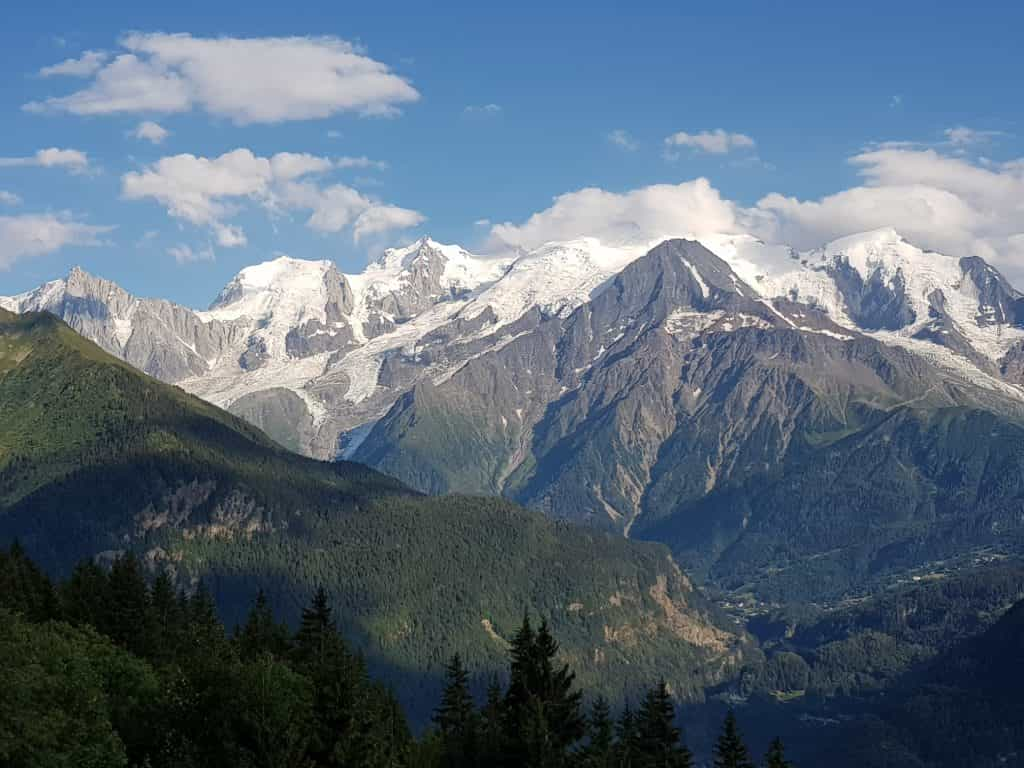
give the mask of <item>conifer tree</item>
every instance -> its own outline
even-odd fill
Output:
[[[614,751],[614,724],[612,720],[610,706],[604,697],[599,696],[592,704],[587,723],[588,744],[583,752],[583,758],[582,763],[588,768],[610,768],[614,763],[615,756]]]
[[[714,768],[754,768],[749,752],[740,735],[734,712],[730,709],[723,723],[722,729],[714,750]]]
[[[65,618],[75,625],[89,624],[103,633],[106,626],[106,612],[110,603],[108,595],[109,585],[106,572],[92,560],[85,560],[78,564],[60,590],[62,607]]]
[[[765,757],[765,768],[792,768],[792,764],[785,757],[784,745],[780,738],[776,737],[771,743],[768,751]]]
[[[487,689],[486,701],[481,713],[480,734],[480,764],[485,765],[497,765],[503,746],[502,738],[503,716],[504,710],[502,689],[498,677],[493,675]]]
[[[636,764],[646,766],[656,766],[667,768],[689,768],[692,764],[692,755],[688,749],[681,741],[681,732],[675,725],[675,709],[665,681],[661,681],[647,693],[642,703],[638,714],[636,727],[641,758]]]
[[[637,727],[636,716],[628,702],[627,702],[616,724],[615,764],[621,768],[629,768],[637,764],[640,756],[640,748]]]
[[[122,647],[127,649],[140,656],[147,656],[150,649],[144,647],[147,638],[146,623],[149,612],[149,596],[147,584],[138,561],[132,553],[126,553],[115,560],[109,572],[108,580],[109,586],[106,625],[102,630]]]
[[[276,621],[264,591],[260,589],[244,624],[236,633],[236,641],[241,656],[246,659],[252,659],[267,654],[280,658],[285,656],[289,648],[288,628]]]
[[[171,578],[166,572],[162,572],[154,580],[150,589],[149,613],[147,623],[147,630],[150,636],[147,643],[152,659],[158,663],[166,663],[172,660],[179,649],[183,619]]]
[[[321,665],[327,662],[331,654],[338,650],[337,631],[328,598],[322,585],[315,594],[309,607],[303,609],[300,627],[295,639],[296,654],[301,662],[311,666]]]
[[[469,676],[463,665],[459,654],[454,654],[446,668],[446,682],[440,705],[434,713],[433,721],[437,725],[442,741],[442,753],[446,764],[455,768],[474,765],[476,760],[478,733],[478,718],[469,688]]]

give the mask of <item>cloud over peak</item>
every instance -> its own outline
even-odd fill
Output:
[[[767,195],[748,208],[725,199],[706,179],[648,186],[619,193],[591,187],[557,196],[552,205],[518,224],[506,223],[493,226],[490,234],[497,244],[535,247],[545,242],[591,235],[611,244],[644,243],[660,238],[711,233],[749,233],[771,242],[783,242],[804,250],[856,232],[892,227],[920,246],[955,256],[981,255],[1019,282],[1024,274],[1024,159],[988,166],[932,149],[890,148],[868,150],[849,158],[864,183],[817,199],[802,199],[777,193]]]
[[[325,118],[345,111],[369,115],[395,115],[400,105],[418,100],[419,92],[407,81],[348,42],[335,37],[198,38],[189,34],[135,33],[121,38],[122,51],[108,62],[102,58],[76,68],[71,60],[42,70],[51,74],[70,74],[68,68],[93,79],[86,89],[24,105],[27,110],[65,112],[81,115],[148,112],[173,113],[199,109],[239,124],[266,123]]]

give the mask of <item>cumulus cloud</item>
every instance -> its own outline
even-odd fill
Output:
[[[362,167],[373,162],[362,158],[328,158],[302,153],[279,153],[270,157],[257,156],[250,149],[240,148],[215,158],[182,154],[166,157],[140,171],[126,173],[122,178],[122,197],[131,200],[152,199],[164,206],[170,216],[210,230],[221,247],[241,246],[247,242],[244,230],[229,221],[248,202],[276,214],[292,211],[310,211],[307,226],[320,232],[338,232],[351,226],[356,240],[368,234],[414,225],[425,219],[417,212],[380,203],[345,185],[335,184],[325,187],[315,180],[316,176],[339,168]]]
[[[185,244],[181,244],[167,248],[168,255],[172,256],[179,265],[215,260],[215,255],[212,248],[208,246],[195,251],[189,246]]]
[[[89,161],[86,153],[72,149],[49,148],[39,150],[31,156],[19,157],[0,157],[0,167],[25,167],[64,168],[75,174],[82,173],[89,169]]]
[[[149,141],[154,144],[161,144],[170,134],[170,132],[154,121],[143,121],[137,125],[131,134],[136,139]]]
[[[92,246],[101,245],[100,236],[114,228],[89,225],[76,220],[67,214],[27,214],[18,216],[0,216],[0,270],[7,269],[15,262],[24,258],[47,255],[69,245]]]
[[[737,230],[739,210],[734,204],[722,198],[705,177],[694,180],[675,185],[665,184],[654,185],[619,194],[596,188],[587,188],[558,196],[551,207],[533,215],[522,224],[502,223],[491,228],[492,238],[501,244],[533,248],[549,241],[570,239],[584,235],[597,237],[610,244],[645,242],[657,238]]]
[[[705,178],[676,185],[656,185],[619,193],[590,188],[558,196],[550,207],[517,224],[505,223],[491,227],[491,238],[499,244],[533,247],[547,241],[592,235],[610,243],[645,243],[658,238],[717,232],[749,233],[769,241],[788,243],[803,251],[848,234],[890,226],[919,246],[955,256],[981,255],[1019,282],[1024,282],[1024,159],[986,166],[961,157],[946,155],[934,149],[888,148],[865,151],[849,159],[864,181],[859,185],[816,199],[801,199],[773,192],[748,208],[724,199]]]
[[[685,147],[701,152],[713,154],[725,154],[737,149],[746,149],[755,147],[755,141],[750,137],[741,133],[730,133],[720,129],[693,134],[685,132],[677,132],[665,138],[666,147]]]
[[[0,190],[0,204],[11,206],[19,205],[22,202],[20,197],[14,193],[4,190]]]
[[[607,137],[608,141],[614,145],[620,148],[630,152],[634,151],[638,148],[638,144],[632,136],[624,129],[615,129],[610,132]]]
[[[828,239],[861,230],[891,226],[920,246],[958,256],[979,255],[1021,278],[1024,273],[1024,163],[1014,161],[987,168],[961,157],[950,157],[932,149],[882,149],[861,153],[849,159],[865,180],[865,184],[816,200],[801,200],[776,194],[767,196],[758,203],[759,210],[770,213],[775,227],[767,234],[808,248]]]
[[[69,58],[58,64],[42,68],[39,73],[42,77],[62,76],[79,77],[88,77],[96,73],[110,57],[107,53],[102,51],[87,51],[78,58]]]
[[[24,105],[29,111],[54,111],[85,115],[142,112],[171,113],[200,109],[239,124],[265,123],[324,118],[347,111],[367,115],[394,115],[401,105],[418,100],[419,92],[407,81],[348,42],[335,37],[198,38],[188,34],[138,33],[125,36],[120,42],[123,51],[97,69],[91,83],[80,91]]]
[[[394,230],[406,229],[419,225],[425,221],[425,217],[417,211],[389,205],[371,205],[358,216],[353,227],[354,238],[357,242],[367,236]]]

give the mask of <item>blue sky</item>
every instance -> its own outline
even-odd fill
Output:
[[[1013,274],[1024,254],[1024,143],[1023,53],[1024,6],[1008,3],[722,3],[712,10],[686,3],[480,3],[436,4],[248,3],[30,3],[12,0],[0,36],[0,112],[0,294],[17,293],[81,265],[134,291],[204,307],[238,268],[279,254],[335,260],[345,270],[358,270],[376,250],[424,234],[486,250],[500,240],[528,246],[544,238],[594,234],[613,239],[637,227],[698,229],[704,221],[808,245],[868,225],[894,224],[931,247],[983,254]],[[300,152],[322,162],[310,172],[265,170],[274,154]],[[124,89],[136,74],[112,65],[130,55],[149,79],[140,93],[102,91],[103,82]],[[335,77],[320,55],[354,56],[359,76]],[[297,97],[272,85],[276,76],[303,80],[311,93]],[[570,197],[545,215],[555,197],[589,187],[605,190],[607,197]],[[148,120],[169,132],[159,143],[132,135]],[[78,76],[40,72],[69,59]],[[712,190],[677,187],[703,176]],[[248,153],[220,166],[216,159],[239,148]],[[37,153],[52,147],[79,155]],[[183,154],[207,159],[188,165]]]

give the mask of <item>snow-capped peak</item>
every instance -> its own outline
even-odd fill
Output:
[[[242,269],[225,287],[214,301],[208,313],[222,320],[230,320],[245,316],[255,319],[261,318],[269,311],[278,311],[282,302],[296,310],[301,309],[302,305],[315,304],[324,297],[325,277],[335,267],[330,260],[313,261],[281,256],[274,259]]]

